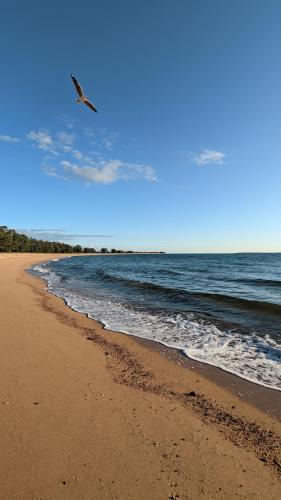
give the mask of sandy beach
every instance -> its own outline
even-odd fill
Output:
[[[256,499],[281,499],[281,422],[266,412],[266,405],[254,404],[260,389],[250,398],[239,398],[239,390],[228,390],[227,384],[214,383],[221,376],[208,377],[208,368],[204,373],[193,364],[181,363],[179,359],[165,354],[147,342],[139,342],[132,337],[103,329],[100,324],[68,308],[62,300],[46,292],[46,284],[24,271],[34,263],[59,257],[58,255],[34,254],[0,254],[0,350],[1,402],[0,499],[32,500],[157,499],[231,499],[235,498]],[[280,406],[280,392],[270,391],[269,399],[276,395]]]

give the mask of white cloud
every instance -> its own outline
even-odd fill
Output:
[[[76,160],[81,161],[88,163],[92,162],[91,161],[91,158],[87,155],[86,155],[80,151],[72,148],[71,153],[71,154]]]
[[[35,143],[35,144],[38,148],[39,149],[50,152],[50,153],[57,154],[54,146],[54,142],[50,134],[47,130],[40,130],[36,132],[35,131],[31,131],[27,134],[27,138]]]
[[[60,163],[64,168],[65,172],[75,175],[82,178],[88,183],[98,183],[109,184],[117,181],[121,179],[125,180],[134,179],[144,179],[152,181],[157,180],[154,170],[151,166],[139,164],[132,164],[123,162],[119,160],[109,160],[107,161],[103,160],[97,163],[96,166],[80,166],[65,160]]]
[[[4,142],[15,143],[19,142],[19,139],[18,138],[7,135],[0,135],[0,141]]]
[[[43,158],[42,170],[48,176],[64,180],[68,179],[70,175],[84,180],[86,184],[96,183],[107,184],[113,183],[119,180],[123,180],[142,179],[152,181],[157,181],[154,169],[150,165],[134,163],[130,163],[115,159],[108,159],[99,152],[99,146],[97,151],[86,151],[85,153],[77,148],[74,144],[76,139],[79,139],[78,131],[71,131],[62,130],[52,134],[46,129],[40,129],[36,131],[31,131],[27,134],[27,138],[32,142],[34,146],[46,153],[45,158]],[[99,144],[105,149],[109,150],[117,139],[117,134],[108,134],[103,130],[94,132],[92,129],[83,129],[89,139],[94,133],[97,135]],[[54,164],[54,158],[60,157],[60,163]]]
[[[27,134],[27,138],[32,141],[38,149],[45,151],[55,156],[57,156],[62,152],[66,153],[71,152],[75,139],[75,134],[64,131],[57,132],[55,139],[47,129],[42,129],[37,131],[31,131]]]
[[[98,167],[86,166],[82,167],[75,164],[73,164],[68,161],[61,161],[62,164],[66,172],[69,172],[84,179],[91,184],[92,182],[108,184],[114,182],[118,179],[118,170],[120,166],[120,161],[110,161],[103,165]]]
[[[61,131],[57,133],[56,136],[60,145],[72,146],[75,140],[75,135],[72,133],[67,132],[63,131]]]
[[[72,150],[72,153],[73,157],[77,159],[78,160],[82,160],[83,158],[83,153],[79,152],[81,151],[76,150]]]
[[[69,129],[74,129],[78,122],[71,117],[67,115],[63,115],[61,118],[61,120],[65,127]]]
[[[72,153],[72,147],[70,146],[63,146],[61,147],[63,151],[63,152],[68,153]]]
[[[85,127],[83,130],[85,134],[88,138],[92,144],[108,151],[112,150],[114,146],[119,140],[119,133],[115,132],[110,132],[105,129],[89,128]]]
[[[67,178],[59,173],[57,171],[53,166],[46,165],[42,167],[42,169],[46,175],[50,176],[51,177],[58,178],[63,180],[67,180]]]
[[[156,174],[152,166],[141,164],[132,164],[126,163],[128,164],[123,164],[123,165],[127,171],[128,172],[123,174],[123,179],[135,178],[137,177],[152,181],[157,181],[157,179]]]
[[[103,144],[106,150],[110,151],[117,142],[118,140],[118,135],[119,134],[115,133],[108,134],[106,132],[103,138]]]
[[[224,159],[226,155],[223,153],[218,151],[212,150],[203,150],[202,152],[198,154],[193,157],[194,160],[197,165],[216,164],[223,164]]]

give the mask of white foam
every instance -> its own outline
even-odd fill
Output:
[[[199,318],[192,313],[181,313],[172,316],[168,313],[152,313],[132,308],[117,301],[89,297],[74,293],[60,286],[60,280],[58,276],[47,268],[45,263],[42,271],[41,266],[36,266],[33,270],[38,270],[48,282],[50,292],[64,298],[66,302],[71,308],[103,323],[105,328],[159,342],[167,346],[181,350],[189,357],[195,360],[215,366],[255,383],[274,389],[281,390],[281,348],[268,336],[262,338],[253,332],[249,335],[242,335],[235,330],[221,330],[217,326]]]

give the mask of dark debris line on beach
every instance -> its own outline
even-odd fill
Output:
[[[140,362],[124,347],[106,340],[91,330],[86,332],[87,339],[111,350],[111,354],[116,358],[119,366],[120,366],[118,374],[114,376],[114,380],[119,383],[142,390],[166,396],[178,401],[189,407],[199,415],[205,423],[210,424],[211,423],[216,425],[222,433],[236,445],[254,450],[259,460],[272,467],[281,476],[281,438],[271,431],[267,431],[257,424],[248,420],[244,417],[238,417],[228,412],[208,399],[203,395],[197,394],[193,391],[186,393],[179,393],[168,389],[162,385],[153,384],[154,375],[143,368]]]
[[[191,391],[188,393],[180,393],[169,389],[163,385],[154,383],[155,377],[153,373],[145,369],[137,357],[130,352],[127,348],[111,341],[96,333],[94,328],[88,328],[80,326],[74,318],[70,318],[67,314],[52,307],[49,302],[49,298],[44,291],[39,291],[35,289],[40,296],[40,304],[44,310],[54,313],[59,321],[70,326],[78,328],[86,339],[93,342],[102,348],[107,356],[114,358],[116,371],[113,377],[116,383],[124,384],[131,387],[156,394],[162,395],[178,401],[190,408],[202,418],[203,422],[216,425],[221,433],[234,444],[238,446],[253,450],[260,461],[269,466],[281,477],[281,437],[271,431],[267,431],[257,424],[249,421],[246,417],[238,417],[225,410],[202,395]]]

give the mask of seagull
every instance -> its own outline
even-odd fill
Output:
[[[78,100],[77,98],[76,101],[78,103],[82,102],[85,104],[91,109],[95,112],[97,112],[96,108],[94,106],[88,99],[84,94],[82,88],[76,78],[71,73],[71,77],[74,85],[79,96]]]

